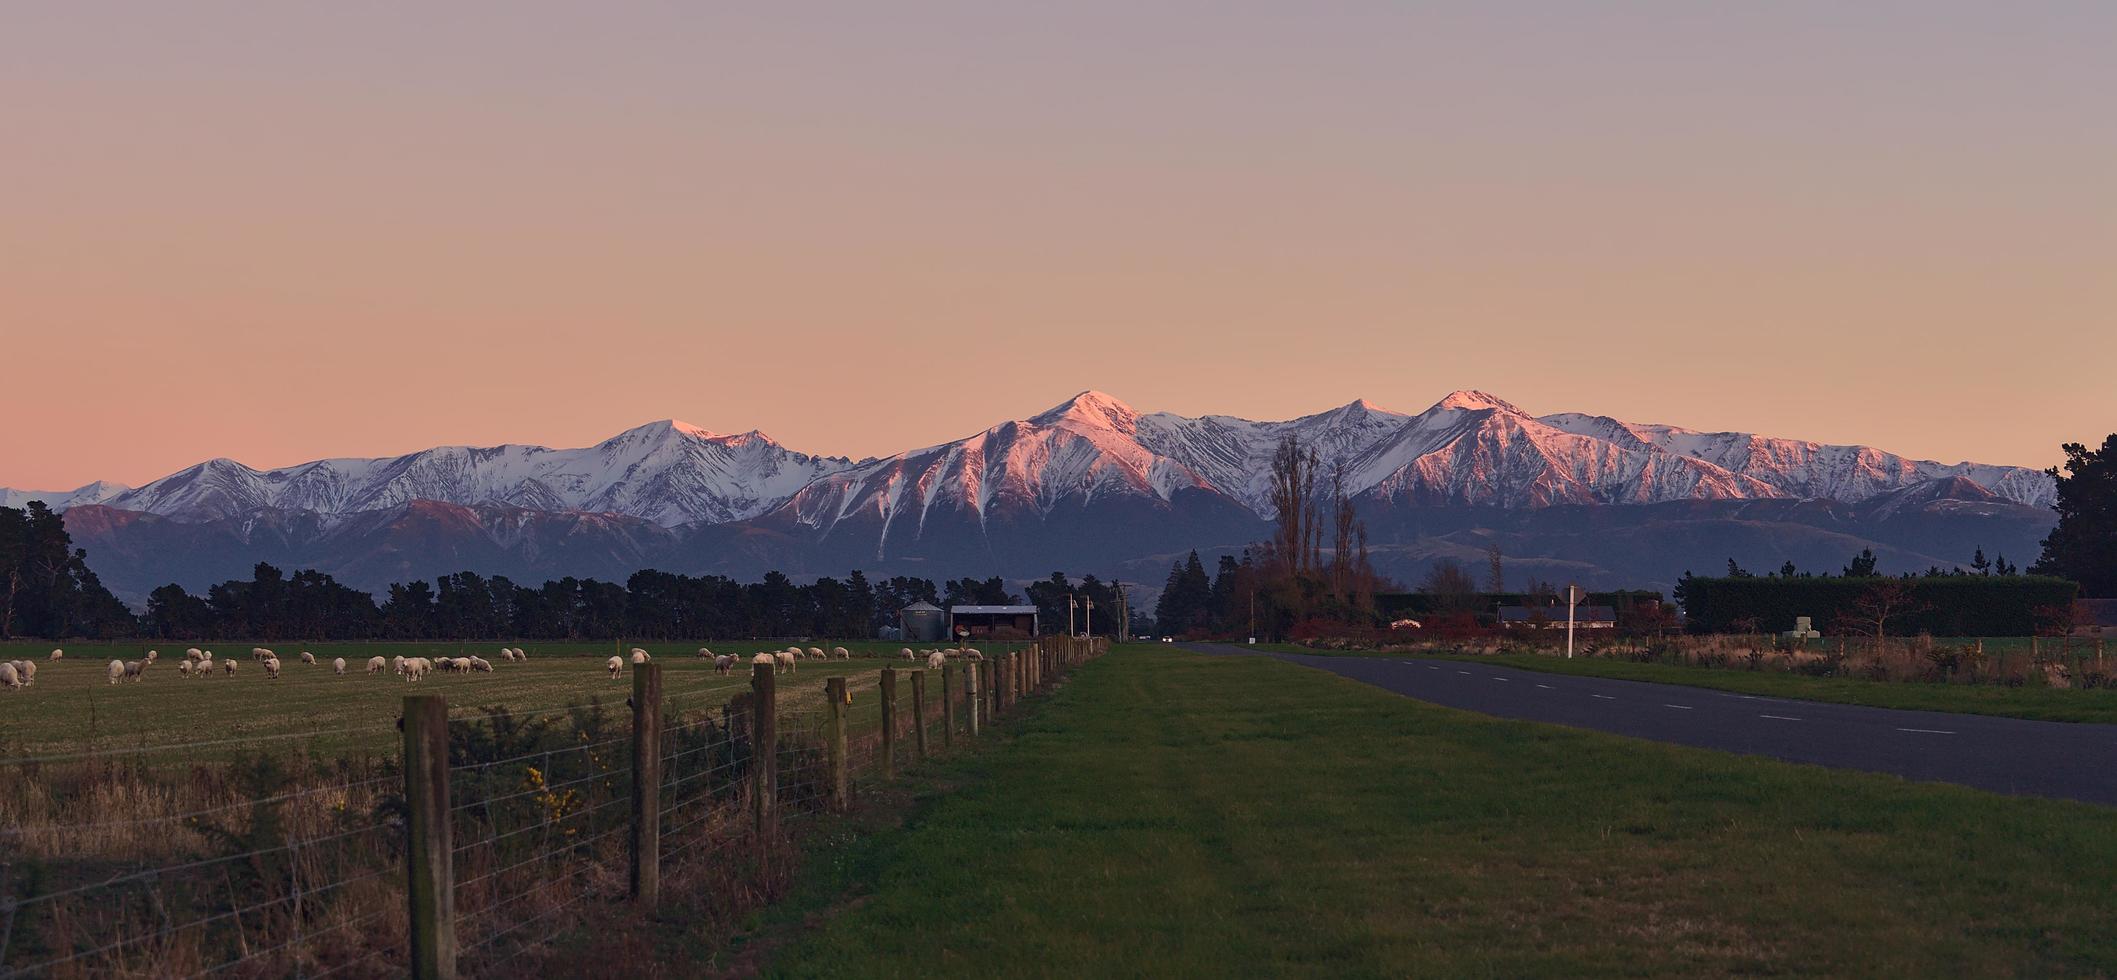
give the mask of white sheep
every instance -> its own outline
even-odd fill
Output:
[[[624,665],[624,658],[617,656],[613,656],[608,659],[606,665],[610,678],[615,679],[621,675]]]
[[[776,655],[777,667],[786,672],[794,672],[797,668],[797,658],[794,653],[782,651]]]
[[[651,656],[645,649],[633,648],[630,652],[631,663],[636,666],[643,665],[647,663],[651,660]]]
[[[201,659],[201,650],[195,647],[186,649],[184,656],[186,660],[195,662]]]
[[[698,657],[702,659],[713,659],[715,656],[709,648],[702,647],[697,650]]]
[[[525,648],[514,648],[515,656],[518,661],[526,661],[528,658]]]
[[[930,670],[939,670],[945,667],[947,659],[946,654],[937,650],[929,654],[926,660],[926,668]]]
[[[237,671],[238,661],[231,659],[222,661],[222,667],[226,675],[232,677]],[[210,665],[207,669],[210,669]]]
[[[387,667],[387,663],[383,657],[379,656],[373,656],[368,660],[366,670],[370,674],[380,673]]]
[[[914,651],[910,648],[900,648],[899,658],[905,660],[911,660],[915,659]]]
[[[123,668],[124,676],[129,680],[136,683],[143,679],[145,669],[148,665],[140,661],[129,661],[124,663]]]
[[[299,654],[300,660],[303,664],[312,666],[317,664],[317,659],[313,654],[307,651],[301,651]]]
[[[476,656],[469,657],[469,666],[471,670],[481,672],[492,672],[494,668],[492,663]]]
[[[151,649],[145,652],[144,658],[145,662],[152,663],[156,661],[158,657],[158,651]]]
[[[188,660],[177,663],[176,668],[179,676],[191,676],[193,672],[193,662]]]
[[[761,652],[754,655],[751,659],[752,665],[772,665],[776,669],[779,657],[784,654],[769,652]]]
[[[127,674],[125,662],[118,660],[112,660],[109,665],[107,673],[109,683],[113,685],[119,684]]]
[[[0,686],[10,690],[14,690],[22,686],[17,670],[12,663],[0,663]]]
[[[831,655],[833,659],[846,660],[850,659],[851,655],[850,651],[846,648],[842,646],[832,648]]]
[[[466,658],[461,657],[447,659],[445,662],[451,671],[457,673],[470,673],[474,667],[473,658]]]
[[[49,655],[49,660],[56,661],[63,658],[63,649],[59,649],[55,648]]]
[[[22,686],[27,687],[33,685],[37,669],[36,662],[28,660],[21,660],[12,662]]]
[[[738,663],[738,657],[731,654],[725,654],[714,657],[715,670],[719,674],[726,675],[731,673],[733,668]]]
[[[261,661],[265,659],[277,658],[274,652],[266,648],[258,647],[254,647],[251,651],[252,659]]]
[[[332,665],[334,674],[343,676],[347,671],[347,661],[342,657],[332,659]]]
[[[281,667],[280,661],[275,657],[264,659],[263,664],[267,674],[268,678],[276,679],[279,675]]]
[[[961,654],[973,662],[982,662],[986,659],[981,652],[974,648],[966,648]]]

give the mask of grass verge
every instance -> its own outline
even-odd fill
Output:
[[[1216,658],[1135,646],[1089,665],[992,750],[938,764],[936,782],[902,826],[834,841],[806,863],[774,920],[793,931],[763,966],[766,975],[1281,975],[1314,976],[1845,973],[1868,975],[2085,974],[2117,972],[2117,845],[2107,810],[1781,763],[1473,715],[1418,703],[1350,681],[1263,658]]]
[[[1472,661],[1551,673],[1670,684],[1781,698],[1899,709],[1976,714],[2064,722],[2117,723],[2117,689],[2065,689],[1817,677],[1776,670],[1749,670],[1738,667],[1709,667],[1585,657],[1567,658],[1534,654],[1502,654],[1390,653],[1322,651],[1290,645],[1270,645],[1265,649],[1307,655],[1413,657]]]

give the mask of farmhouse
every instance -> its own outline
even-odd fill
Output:
[[[1036,635],[1038,624],[1037,606],[1031,605],[958,605],[950,607],[948,629],[950,636],[959,635],[957,630],[967,630],[967,636],[991,638],[1024,638]]]
[[[1563,629],[1567,624],[1567,612],[1564,606],[1537,607],[1521,606],[1500,606],[1498,612],[1500,625],[1507,628],[1552,628]],[[1582,605],[1575,608],[1573,614],[1574,627],[1584,629],[1610,629],[1616,626],[1615,607],[1603,605]]]

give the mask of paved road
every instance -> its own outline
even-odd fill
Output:
[[[1949,782],[2008,794],[2056,797],[2117,806],[2117,725],[2051,722],[1778,699],[1674,685],[1552,674],[1484,664],[1437,660],[1265,654],[1324,670],[1424,701],[1501,717],[1573,726],[1658,741],[1771,757],[1787,761],[1894,774],[1915,780]],[[1256,655],[1240,646],[1185,644],[1200,653]]]

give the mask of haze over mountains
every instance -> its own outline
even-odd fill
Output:
[[[1414,416],[1360,402],[1281,423],[1141,412],[1092,390],[1029,419],[1007,421],[956,441],[862,461],[797,452],[756,431],[727,436],[676,421],[651,422],[584,449],[442,447],[386,459],[330,459],[264,471],[216,458],[131,490],[102,482],[61,494],[0,490],[0,505],[40,498],[68,511],[68,526],[103,579],[129,598],[172,580],[193,588],[246,573],[254,561],[323,569],[360,588],[467,569],[529,581],[570,574],[620,579],[640,567],[753,576],[773,567],[797,575],[872,573],[1041,577],[1056,569],[1154,581],[1182,551],[1232,552],[1264,537],[1270,457],[1287,434],[1342,471],[1384,574],[1414,580],[1437,557],[1483,560],[1487,544],[1498,544],[1517,573],[1594,585],[1667,587],[1684,569],[1717,570],[1728,556],[1758,566],[1834,567],[1861,547],[1875,547],[1886,569],[1962,564],[1976,547],[2028,559],[2050,525],[2054,486],[2043,472],[2020,467],[1912,460],[1876,449],[1630,423],[1576,412],[1535,417],[1488,393],[1458,390]]]

